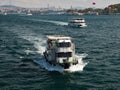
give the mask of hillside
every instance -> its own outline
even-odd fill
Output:
[[[103,10],[103,14],[111,14],[120,13],[120,4],[113,4],[115,5],[110,5]]]
[[[92,8],[78,9],[71,9],[67,10],[67,13],[70,14],[77,14],[81,13],[86,14],[120,14],[120,4],[113,4],[115,5],[110,5],[107,7],[103,9],[99,9],[98,7],[98,9]]]
[[[1,8],[8,8],[6,9],[15,8],[22,8],[17,6],[11,5],[3,5],[1,6],[0,7]]]

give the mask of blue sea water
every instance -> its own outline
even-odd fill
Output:
[[[30,16],[10,15],[4,16],[0,14],[0,90],[120,90],[120,15],[101,15],[97,16],[91,15],[91,16],[61,15],[36,15]],[[72,37],[76,47],[76,54],[81,57],[82,63],[87,62],[80,71],[72,72],[59,72],[53,68],[44,66],[44,58],[42,54],[45,49],[46,41],[46,35],[59,35],[66,35]],[[85,18],[88,27],[82,28],[72,28],[67,26],[68,19],[74,18]],[[37,65],[34,61],[40,62]]]

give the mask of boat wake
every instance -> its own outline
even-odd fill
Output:
[[[75,56],[78,57],[78,64],[74,65],[71,65],[69,69],[65,69],[65,71],[74,72],[83,71],[84,67],[88,64],[88,62],[84,62],[83,59],[84,58],[88,55],[86,54],[80,54]]]
[[[77,54],[76,56],[78,59],[78,64],[74,65],[71,65],[69,69],[65,69],[59,65],[54,66],[50,64],[47,62],[46,61],[43,56],[43,52],[45,51],[45,46],[44,48],[45,42],[46,41],[42,38],[40,38],[33,36],[24,36],[23,38],[33,43],[35,48],[38,50],[36,51],[35,52],[36,53],[40,54],[38,58],[38,55],[37,58],[33,59],[33,63],[34,62],[39,65],[43,68],[44,68],[49,71],[56,71],[61,72],[65,71],[70,72],[76,72],[83,71],[84,67],[88,64],[88,62],[84,62],[83,59],[84,58],[88,55],[86,54]],[[33,53],[34,53],[34,52],[34,51],[27,50],[25,51],[27,55],[27,53]]]
[[[87,54],[81,54],[78,56],[77,54],[77,57],[79,57],[78,64],[74,65],[71,65],[69,69],[65,69],[59,65],[54,66],[50,64],[47,62],[46,61],[44,58],[44,57],[40,59],[40,57],[38,60],[34,60],[34,62],[38,64],[43,68],[44,68],[49,71],[53,71],[64,72],[64,71],[71,72],[79,72],[83,71],[84,67],[88,64],[88,62],[84,62],[81,60],[87,56]]]
[[[36,50],[34,50],[34,51],[29,48],[25,48],[27,49],[23,51],[27,54],[34,54],[36,58],[34,59],[31,58],[33,61],[34,62],[41,66],[43,68],[44,68],[49,71],[56,71],[61,72],[66,71],[70,72],[83,71],[84,67],[88,64],[85,62],[84,63],[82,59],[86,57],[88,55],[86,54],[80,54],[75,56],[77,56],[79,60],[78,61],[79,63],[75,65],[70,66],[70,67],[69,69],[65,69],[58,65],[54,66],[53,66],[46,62],[43,56],[43,52],[45,51],[45,42],[46,42],[44,38],[43,39],[42,35],[39,35],[39,36],[34,33],[29,31],[29,33],[24,31],[22,33],[22,29],[21,32],[17,32],[13,30],[11,30],[15,32],[14,33],[18,34],[19,37],[24,39],[28,41],[33,44],[34,48],[38,49]],[[25,57],[21,56],[19,57],[22,59]],[[35,55],[36,54],[38,55]]]
[[[66,22],[56,21],[48,20],[44,20],[40,19],[42,20],[35,19],[31,19],[29,20],[37,21],[50,23],[58,25],[67,26],[69,24]]]
[[[44,43],[45,45],[45,40],[34,36],[24,36],[23,38],[29,41],[34,44],[34,46],[37,50],[38,51],[34,51],[28,50],[30,49],[25,50],[26,53],[30,53],[33,52],[32,53],[36,52],[42,55],[43,55],[43,53],[45,50]]]

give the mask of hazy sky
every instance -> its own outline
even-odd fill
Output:
[[[84,8],[88,7],[92,7],[103,8],[111,4],[115,4],[120,3],[120,0],[0,0],[0,5],[7,5],[5,4],[9,5],[8,4],[19,6],[26,7],[31,7],[35,8],[40,7],[49,7],[47,6],[51,7],[52,6],[66,8],[70,8],[71,6],[74,7],[86,7]],[[91,3],[95,2],[97,4],[94,5]]]

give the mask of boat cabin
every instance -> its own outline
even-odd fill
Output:
[[[64,64],[70,65],[70,63],[77,63],[77,61],[75,57],[75,47],[72,41],[71,37],[63,36],[59,35],[55,36],[57,35],[53,35],[51,36],[47,36],[47,46],[46,50],[44,54],[47,61],[53,64],[57,64],[57,63],[61,65],[66,65]]]
[[[52,48],[53,46],[53,48],[57,47],[58,48],[71,47],[71,38],[70,37],[56,36],[47,36],[48,40],[47,41],[48,48]]]

